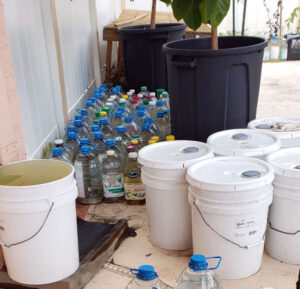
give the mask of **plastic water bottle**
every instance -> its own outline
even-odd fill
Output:
[[[98,89],[100,90],[96,93],[94,93],[94,97],[96,98],[98,107],[102,108],[103,106],[104,108],[104,104],[103,99],[104,99],[103,94],[103,89]]]
[[[152,118],[151,117],[147,117],[144,119],[144,123],[148,123],[150,125],[150,129],[153,133],[153,134],[158,136],[159,134],[160,136],[160,132],[159,129],[155,123],[154,123]]]
[[[84,126],[88,131],[90,129],[90,125],[86,122],[85,123],[84,118],[81,114],[77,114],[74,116],[74,120],[79,120],[83,121]]]
[[[91,124],[90,130],[91,134],[95,133],[96,132],[100,132],[100,129],[99,125],[95,124],[93,124],[92,126]]]
[[[105,119],[99,119],[99,124],[101,132],[104,134],[105,138],[112,138],[112,137],[114,134],[112,127],[109,124],[108,119],[104,118]]]
[[[152,101],[149,102],[148,111],[148,113],[151,118],[155,118],[156,116],[156,102],[152,100]]]
[[[157,99],[161,99],[162,95],[162,93],[166,90],[162,88],[158,88],[156,91],[156,95]]]
[[[150,129],[150,124],[146,123],[144,123],[141,127],[140,140],[142,148],[143,147],[147,145],[149,140],[155,135]]]
[[[124,175],[124,184],[125,196],[126,202],[130,205],[137,205],[144,204],[145,202],[145,189],[141,180],[141,168],[138,163],[137,160],[137,152],[130,152],[128,155],[128,159],[125,170]]]
[[[85,146],[85,145],[81,147],[80,152],[77,156],[74,164],[75,170],[75,174],[78,190],[78,202],[85,204],[93,204],[101,202],[103,198],[103,192],[102,187],[100,165],[99,160],[95,154],[92,151],[90,146]]]
[[[147,88],[147,86],[142,86],[141,89],[140,94],[142,94],[144,99],[145,97],[146,99],[146,96],[150,94],[150,93]]]
[[[140,110],[140,108],[135,114],[135,123],[140,127],[144,122],[145,117],[147,117],[146,112],[144,110]]]
[[[90,117],[87,109],[80,109],[80,113],[83,117],[83,121],[89,126],[93,123],[93,118]]]
[[[270,59],[274,61],[275,59],[275,61],[279,60],[280,54],[280,41],[278,36],[272,36],[272,38],[269,42],[270,48]]]
[[[106,154],[105,146],[104,137],[103,133],[99,131],[98,131],[93,134],[93,143],[92,143],[100,163],[101,166],[104,158],[105,158]]]
[[[119,100],[118,106],[124,107],[124,112],[127,114],[131,113],[130,112],[129,106],[126,101],[126,100],[122,98],[122,99]]]
[[[135,276],[129,283],[126,288],[127,289],[165,289],[169,288],[158,278],[158,274],[155,271],[153,266],[149,265],[143,265],[136,269],[131,269],[132,274]]]
[[[131,147],[132,145],[135,149],[135,152],[139,152],[139,151],[142,147],[141,143],[140,143],[139,139],[132,139],[131,142]]]
[[[130,110],[133,114],[137,111],[138,104],[138,100],[136,99],[132,99],[131,102],[131,104],[129,108]]]
[[[281,44],[280,51],[280,59],[281,61],[285,61],[287,60],[288,48],[287,42],[286,39],[282,38],[280,40]]]
[[[111,121],[111,126],[113,130],[114,132],[115,130],[118,126],[121,126],[123,122],[122,117],[123,115],[121,111],[116,111],[114,114],[114,116]]]
[[[110,90],[110,98],[114,98],[112,99],[117,100],[122,97],[122,96],[119,92],[118,88],[114,87],[113,86]]]
[[[122,139],[122,141],[125,147],[129,146],[131,141],[131,137],[130,136],[127,132],[127,128],[124,126],[118,126],[116,129],[116,137],[121,137]]]
[[[73,162],[76,151],[78,151],[79,146],[78,139],[78,135],[74,132],[68,132],[67,134],[64,142],[66,147],[68,147],[69,153],[70,151],[69,156],[70,160]]]
[[[151,100],[152,101],[156,102],[157,101],[156,94],[155,92],[150,92]]]
[[[90,134],[88,129],[85,126],[82,120],[75,120],[74,123],[75,128],[76,126],[76,131],[78,135],[82,138],[90,138]]]
[[[117,147],[114,139],[106,139],[105,142],[105,149],[107,154],[107,151],[112,150],[115,152],[115,157],[119,158],[120,161],[122,166],[123,166],[124,154],[123,156],[122,152],[119,147]]]
[[[160,133],[159,135],[162,140],[165,140],[167,136],[171,134],[171,126],[170,122],[166,120],[164,113],[164,111],[161,111],[157,112],[157,119],[156,124],[158,128]]]
[[[162,100],[164,104],[164,105],[168,110],[170,109],[169,96],[168,92],[164,91],[162,94]]]
[[[71,163],[72,158],[72,154],[71,149],[67,146],[65,146],[65,143],[63,139],[56,139],[54,142],[55,147],[58,147],[63,149],[64,154],[68,159]]]
[[[104,196],[104,200],[107,202],[118,202],[124,200],[124,194],[123,171],[123,167],[119,157],[115,155],[115,150],[108,150],[106,153],[106,157],[103,162],[102,165],[103,172],[102,173],[103,186]]]
[[[210,257],[206,258],[205,256],[201,255],[193,255],[190,260],[188,267],[184,270],[175,284],[174,289],[222,289],[222,285],[220,279],[213,270],[218,269],[222,258],[220,257]],[[208,268],[208,259],[219,259],[218,264],[214,267]]]
[[[131,116],[125,116],[123,122],[122,126],[125,126],[127,128],[127,132],[129,135],[138,134],[139,132],[139,126],[133,121]]]
[[[89,115],[92,119],[95,119],[96,118],[95,114],[96,110],[94,105],[92,101],[91,100],[87,100],[85,104],[87,110]]]
[[[50,159],[64,161],[68,163],[72,164],[72,163],[68,155],[64,153],[64,149],[60,147],[54,147],[52,150],[52,154],[50,158]]]
[[[92,97],[88,99],[93,102],[94,108],[97,110],[95,111],[100,110],[101,110],[102,107],[98,104],[97,99],[95,97]]]

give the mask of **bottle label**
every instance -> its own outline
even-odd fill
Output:
[[[124,189],[123,178],[123,174],[118,174],[114,175],[102,175],[103,181],[104,196],[107,198],[120,197],[124,196]]]
[[[83,175],[83,171],[82,168],[80,168],[76,167],[76,170],[75,175],[78,191],[78,197],[83,198],[85,198],[84,185]]]
[[[125,193],[125,199],[128,200],[144,200],[145,198],[145,192],[144,185],[141,183],[136,183],[126,182],[124,183]],[[128,174],[128,178],[131,179],[135,179],[140,176],[139,175],[137,172],[131,172]]]

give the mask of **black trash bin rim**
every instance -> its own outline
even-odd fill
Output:
[[[183,23],[157,23],[155,29],[150,29],[150,24],[147,24],[123,27],[117,30],[121,34],[132,34],[157,33],[174,31],[181,30],[186,28],[186,25]]]
[[[195,49],[181,48],[177,48],[171,47],[175,44],[182,42],[190,42],[203,41],[203,40],[207,41],[211,37],[198,38],[179,40],[169,42],[163,45],[163,52],[166,53],[175,55],[194,56],[217,56],[226,55],[245,54],[251,52],[259,51],[265,48],[268,44],[267,40],[261,37],[243,36],[223,36],[218,38],[221,40],[228,40],[232,39],[241,40],[245,39],[246,40],[253,40],[254,44],[253,45],[241,46],[216,50],[206,49]]]

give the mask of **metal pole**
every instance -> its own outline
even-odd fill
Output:
[[[234,37],[236,33],[235,32],[235,0],[233,0],[233,7],[232,5],[233,9],[232,11],[233,19],[233,25],[232,32]]]
[[[244,0],[243,16],[242,28],[241,35],[244,36],[245,24],[246,12],[247,4],[247,0]]]

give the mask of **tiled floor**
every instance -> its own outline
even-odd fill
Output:
[[[137,237],[126,239],[114,254],[113,259],[116,264],[128,267],[137,267],[141,264],[150,264],[154,265],[162,280],[172,286],[180,273],[188,263],[188,256],[190,252],[171,252],[162,250],[152,246],[148,239],[148,234],[146,221],[145,206],[135,207],[137,206],[130,207],[122,204],[112,205],[101,204],[101,205],[91,207],[88,213],[87,218],[101,215],[103,220],[106,217],[112,217],[121,218],[128,217],[130,225],[137,228]],[[300,116],[300,61],[298,62],[268,63],[263,65],[263,71],[258,112],[258,117],[279,116]],[[270,287],[276,289],[296,289],[295,284],[297,277],[299,266],[295,266],[281,263],[264,254],[261,270],[253,276],[246,279],[238,280],[224,280],[224,289],[262,289],[266,287]],[[102,269],[90,282],[84,289],[124,289],[129,281],[128,277]]]

